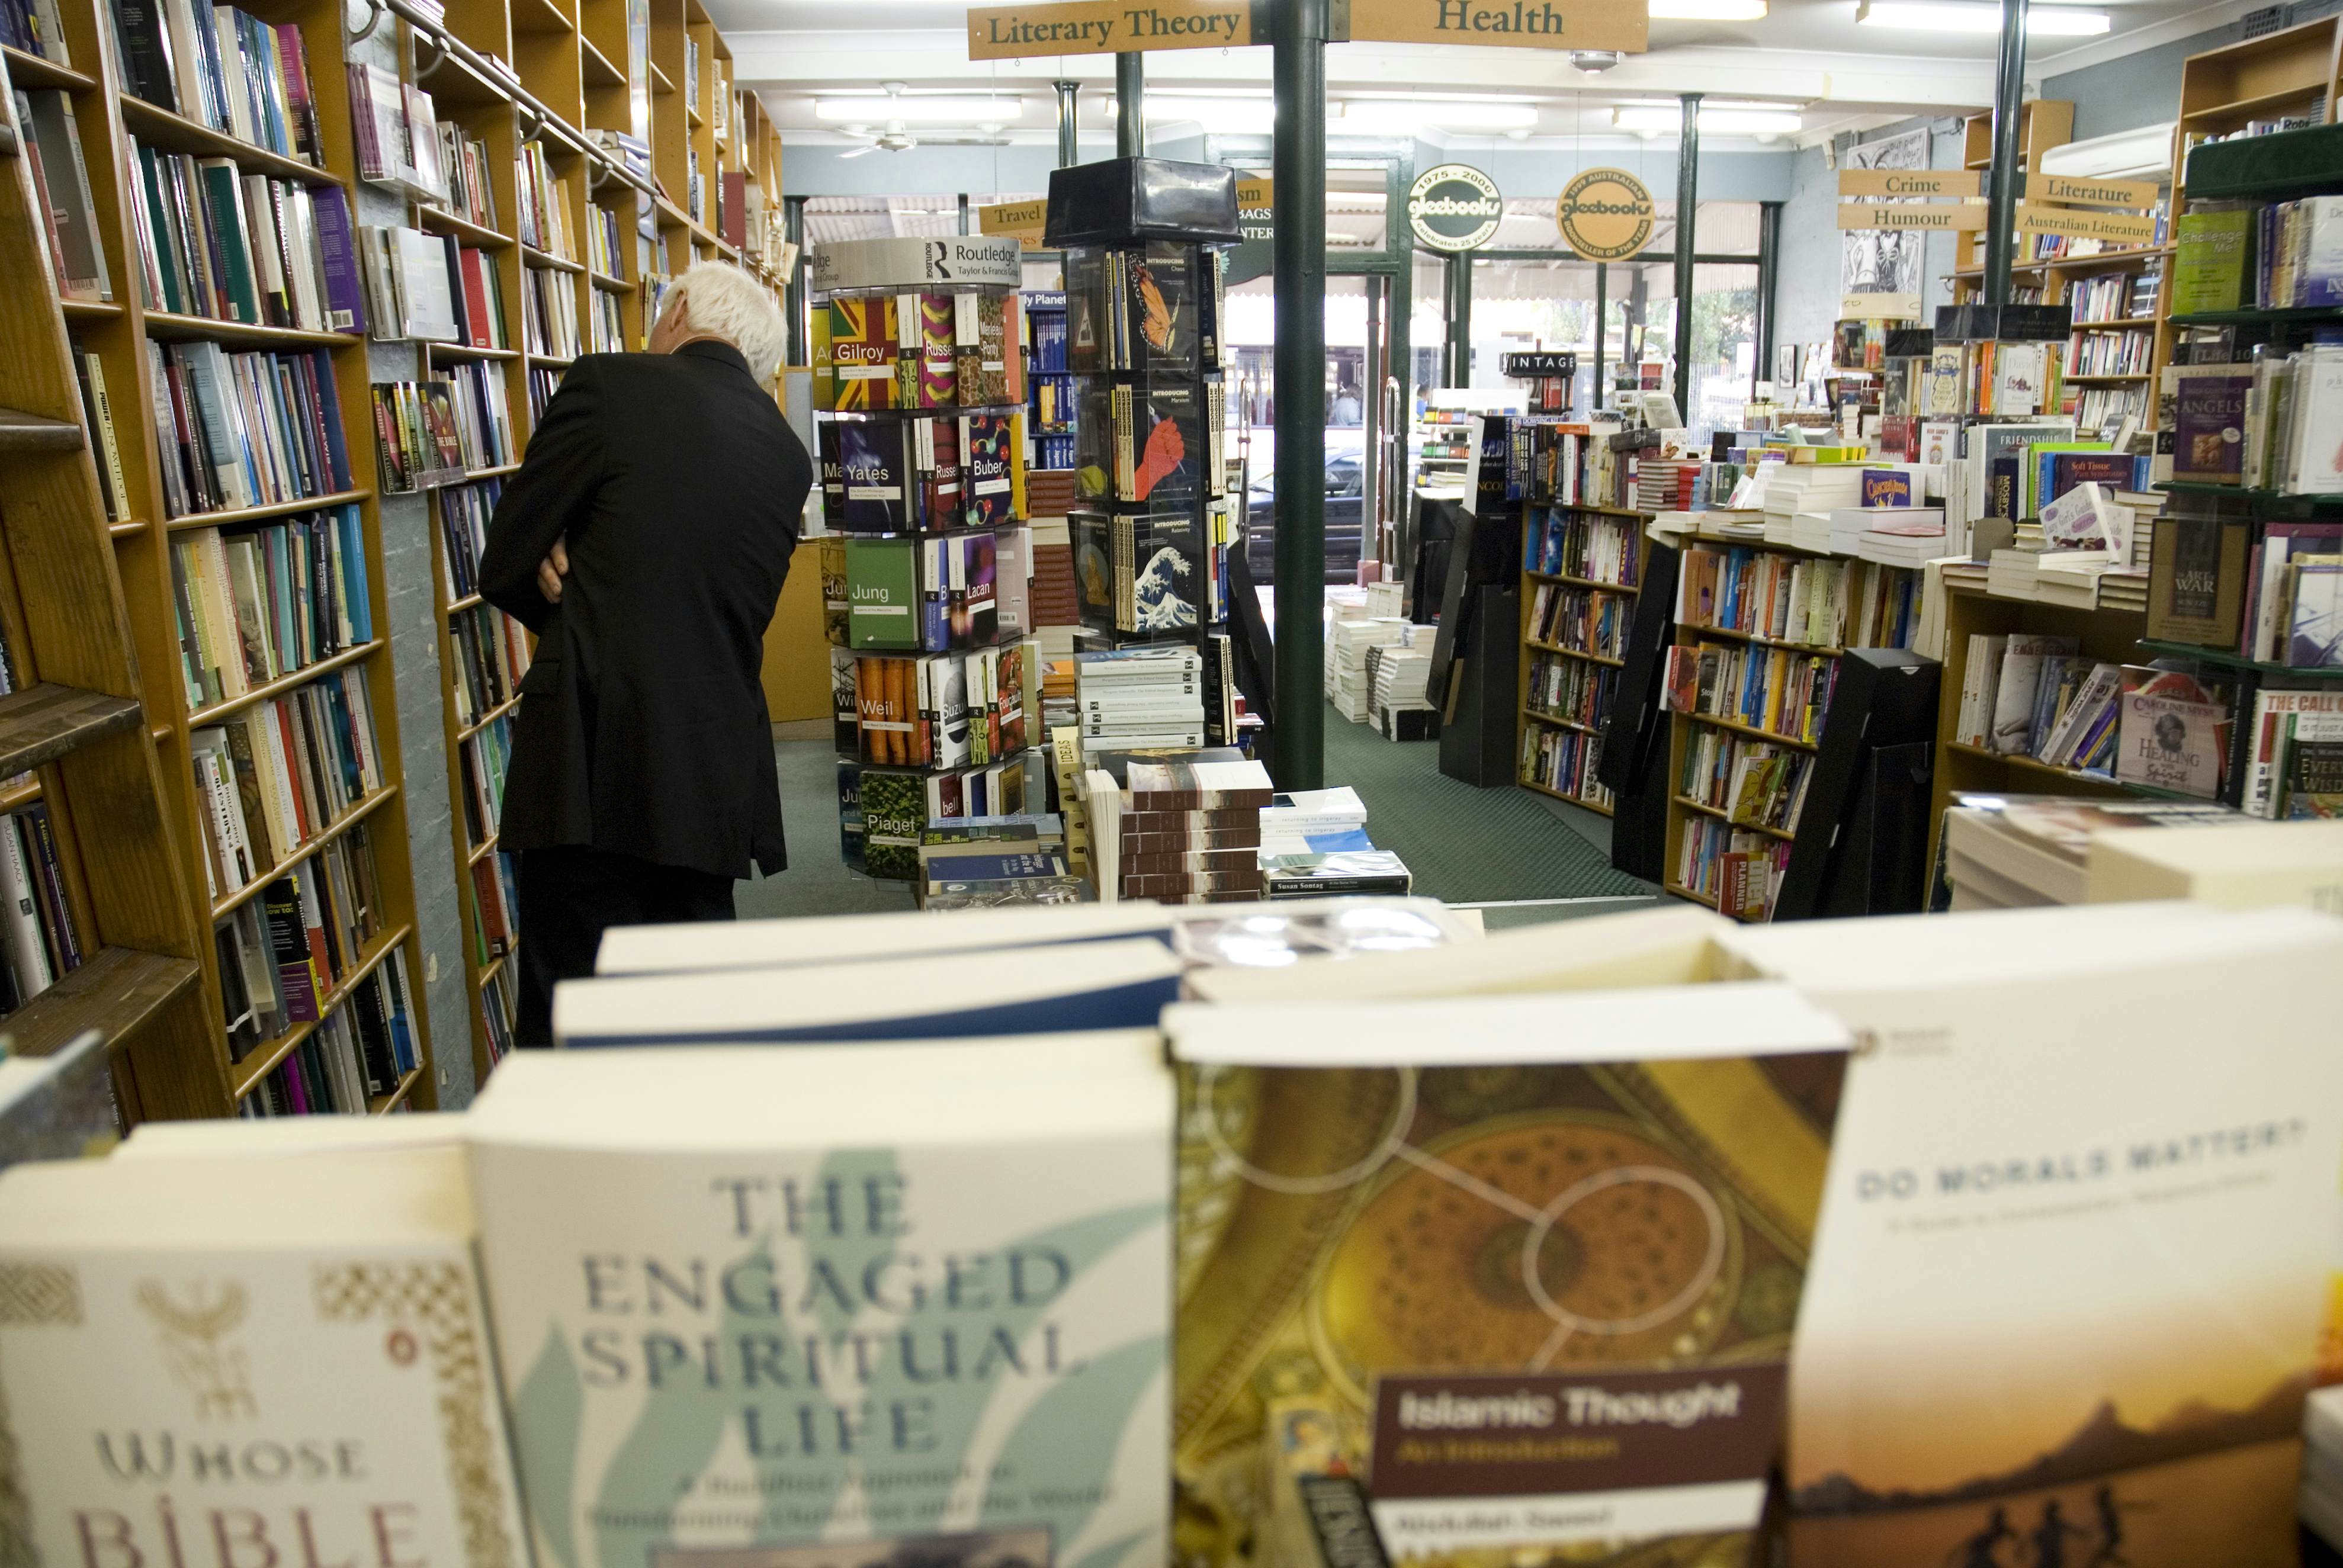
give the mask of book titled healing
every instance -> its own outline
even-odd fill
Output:
[[[1158,1568],[1166,1560],[1172,1084],[1150,1030],[970,1042],[545,1053],[504,1063],[472,1111],[474,1169],[505,1380],[539,1568],[867,1568],[916,1563],[980,1568]]]

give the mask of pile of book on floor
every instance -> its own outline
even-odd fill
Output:
[[[1076,701],[1084,753],[1155,749],[1199,749],[1205,744],[1204,675],[1202,655],[1192,644],[1167,643],[1076,654]]]
[[[1081,903],[1094,898],[1088,883],[1068,859],[1062,819],[1055,813],[1038,813],[931,821],[924,828],[919,851],[920,877],[913,889],[920,908],[938,911],[1017,906]]]
[[[1369,722],[1372,699],[1372,685],[1367,668],[1368,654],[1373,649],[1409,643],[1414,627],[1400,617],[1370,617],[1347,605],[1336,604],[1330,626],[1323,669],[1324,695],[1344,718],[1354,723]]]
[[[1374,729],[1389,741],[1408,741],[1436,739],[1440,729],[1439,712],[1428,697],[1433,642],[1436,628],[1424,626],[1415,628],[1407,641],[1368,650],[1369,719]]]
[[[1273,803],[1274,788],[1264,766],[1231,748],[1215,749],[1168,759],[1105,759],[1121,769],[1096,768],[1083,774],[1082,791],[1088,809],[1096,891],[1101,901],[1143,898],[1176,904],[1250,900],[1262,898],[1262,809]]]

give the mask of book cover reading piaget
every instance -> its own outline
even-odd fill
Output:
[[[1845,1059],[1843,1030],[1784,988],[1731,985],[1504,1000],[1172,1008],[1165,1016],[1182,1075],[1174,1466],[1181,1559],[1224,1565],[1257,1561],[1270,1474],[1342,1474],[1360,1478],[1393,1559],[1439,1565],[1630,1563],[1656,1568],[1736,1568],[1747,1560],[1782,1426],[1785,1373]]]
[[[1165,1421],[1172,1089],[1149,1034],[914,1044],[558,1052],[498,1077],[475,1107],[475,1175],[516,1441],[540,1568],[839,1568],[887,1562],[944,1568],[1161,1568],[1167,1533]],[[753,972],[717,983],[769,984]]]

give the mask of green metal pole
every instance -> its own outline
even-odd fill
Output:
[[[1697,197],[1698,117],[1702,94],[1683,94],[1675,216],[1674,285],[1675,297],[1674,390],[1677,410],[1689,430],[1695,422],[1691,406],[1691,359],[1693,344],[1692,297],[1694,286]]]
[[[1988,175],[1988,215],[1983,301],[1996,307],[2010,302],[2015,211],[2019,183],[2020,126],[2023,100],[2027,0],[2001,0],[2001,27],[1993,128],[1993,154]]]
[[[1057,134],[1058,166],[1071,166],[1079,162],[1078,146],[1078,82],[1060,79],[1053,84],[1057,98],[1059,118]]]
[[[1444,386],[1462,388],[1471,383],[1471,321],[1473,299],[1473,257],[1470,253],[1447,253],[1443,266],[1445,336],[1443,371]]]
[[[1135,51],[1116,55],[1117,133],[1117,156],[1121,157],[1145,156],[1145,131],[1143,55]]]
[[[1273,48],[1274,130],[1272,166],[1278,209],[1273,238],[1274,319],[1275,672],[1272,773],[1282,789],[1322,788],[1324,539],[1325,48],[1329,28],[1327,0],[1281,0]]]

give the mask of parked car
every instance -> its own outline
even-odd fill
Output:
[[[1364,501],[1361,453],[1353,451],[1328,453],[1324,464],[1324,580],[1329,584],[1354,582],[1363,548]],[[1247,564],[1256,583],[1266,585],[1273,580],[1275,556],[1275,505],[1273,471],[1256,476],[1247,495],[1244,548]]]

